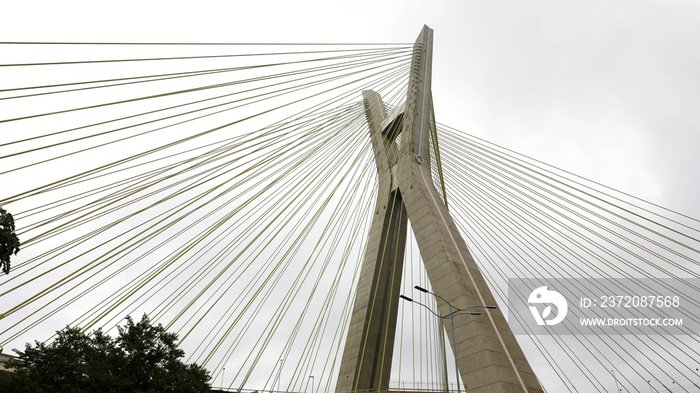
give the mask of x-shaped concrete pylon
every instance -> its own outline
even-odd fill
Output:
[[[445,202],[436,188],[431,175],[431,126],[433,130],[431,86],[432,30],[425,26],[415,43],[406,103],[388,115],[378,94],[372,91],[364,91],[363,96],[378,175],[378,198],[358,287],[336,389],[338,393],[352,392],[387,391],[389,386],[408,218],[411,223],[433,290],[441,297],[457,307],[496,304],[489,288],[449,213]],[[507,324],[500,310],[482,309],[480,316],[460,315],[453,317],[455,337],[449,337],[456,350],[457,363],[462,379],[470,392],[542,392],[540,385],[514,336],[509,333]],[[452,310],[444,300],[438,299],[439,315],[448,315]],[[395,143],[399,135],[401,139],[400,147]]]

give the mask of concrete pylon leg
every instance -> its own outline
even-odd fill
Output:
[[[430,139],[432,105],[431,88],[432,30],[425,26],[415,45],[402,131],[402,143],[398,164],[398,187],[404,198],[404,203],[434,292],[456,307],[461,308],[477,305],[496,305],[495,301],[478,266],[473,259],[432,179]],[[481,309],[482,316],[460,315],[454,318],[455,338],[453,344],[456,348],[457,364],[462,378],[469,392],[499,393],[512,392],[542,392],[541,387],[514,336],[509,334],[507,324],[500,310]],[[439,315],[448,315],[451,310],[447,303],[438,299]]]
[[[380,125],[386,116],[379,94],[369,91],[363,93],[378,171],[379,191],[367,249],[358,285],[355,303],[336,389],[337,393],[375,391],[388,389],[390,375],[402,272],[406,237],[407,216],[401,196],[397,189],[392,190],[391,159],[395,160],[396,147],[392,139],[382,134]]]
[[[433,291],[455,306],[461,308],[477,305],[496,305],[493,296],[433,183],[428,172],[419,164],[409,163],[399,182],[399,188],[403,193],[410,221]],[[514,392],[542,392],[541,388],[530,366],[514,336],[508,332],[508,326],[500,310],[481,309],[482,316],[460,315],[454,317],[455,340],[448,334],[449,341],[456,347],[457,363],[462,378],[469,392],[497,393]],[[438,299],[439,315],[448,315],[451,311],[447,303]]]

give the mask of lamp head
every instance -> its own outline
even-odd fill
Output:
[[[428,290],[416,285],[417,286],[414,286],[415,289],[420,291],[424,293],[428,293],[429,292]]]

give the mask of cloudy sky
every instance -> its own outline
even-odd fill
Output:
[[[697,111],[700,100],[700,51],[700,4],[694,1],[496,1],[269,1],[249,2],[204,0],[199,2],[163,1],[124,1],[107,5],[84,1],[32,1],[4,3],[0,33],[5,41],[128,41],[315,42],[412,42],[424,23],[435,29],[434,96],[439,121],[645,198],[695,216],[700,215],[695,202],[698,169],[696,152],[700,146]]]
[[[268,42],[413,42],[424,23],[435,30],[433,93],[437,121],[694,217],[700,217],[697,186],[700,142],[700,72],[700,3],[693,1],[530,1],[270,1],[248,2],[202,0],[197,2],[163,1],[123,1],[112,4],[84,1],[28,1],[3,4],[3,20],[0,26],[1,41]]]

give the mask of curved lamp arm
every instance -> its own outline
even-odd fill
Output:
[[[445,318],[437,314],[431,309],[425,305],[410,298],[406,296],[402,295],[399,296],[399,297],[404,300],[414,303],[415,303],[425,308],[429,311],[434,315],[439,318]]]
[[[457,310],[448,314],[444,316],[441,316],[437,314],[431,309],[427,306],[408,297],[403,295],[398,296],[404,300],[414,303],[415,303],[425,308],[434,315],[439,318],[443,319],[456,315],[460,313],[467,315],[480,315],[483,313],[479,312],[463,312],[466,310]]]
[[[475,305],[467,307],[463,309],[458,308],[454,306],[441,296],[435,293],[431,292],[426,289],[419,286],[414,286],[415,289],[420,291],[424,293],[428,293],[433,295],[438,298],[442,299],[446,303],[453,309],[455,310],[445,316],[446,317],[451,316],[449,315],[454,315],[460,312],[467,311],[474,308],[497,309],[499,307],[492,305]],[[474,315],[478,315],[482,313],[477,314],[471,314]]]

